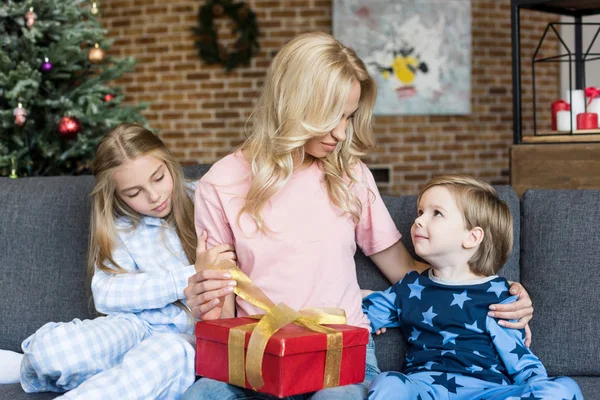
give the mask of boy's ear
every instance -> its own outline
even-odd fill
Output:
[[[484,237],[484,232],[482,228],[477,226],[469,230],[465,239],[463,242],[463,247],[467,249],[471,249],[479,245],[482,241]]]

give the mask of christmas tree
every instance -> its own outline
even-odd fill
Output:
[[[147,105],[127,106],[123,104],[124,96],[120,89],[109,84],[133,69],[135,62],[132,58],[115,59],[110,54],[111,41],[97,19],[100,9],[99,2],[77,0],[1,0],[0,5],[0,176],[9,175],[13,164],[18,176],[77,174],[88,172],[98,141],[108,131],[123,122],[147,123],[140,112]]]

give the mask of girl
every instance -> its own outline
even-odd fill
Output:
[[[424,270],[425,266],[412,258],[400,241],[400,235],[380,196],[371,173],[358,158],[374,145],[371,127],[372,110],[376,99],[376,88],[363,63],[354,52],[327,34],[311,33],[299,36],[282,48],[274,59],[267,73],[264,90],[251,120],[252,131],[240,150],[216,163],[198,184],[195,200],[197,232],[207,230],[211,245],[235,243],[239,266],[275,303],[284,302],[295,309],[311,306],[338,307],[346,311],[348,324],[369,328],[369,323],[361,308],[361,295],[355,271],[354,256],[357,243],[391,282],[395,282],[411,270]],[[234,299],[231,293],[235,284],[223,271],[203,270],[192,278],[185,293],[194,314],[207,320],[236,315],[243,316],[262,312],[240,298]],[[199,379],[185,395],[183,399],[268,398],[257,393],[208,379]],[[312,399],[364,399],[369,383],[378,372],[372,340],[367,349],[366,381],[362,384],[326,389],[313,394]],[[525,294],[516,307],[531,315],[529,298]]]
[[[21,362],[21,385],[26,392],[54,391],[67,392],[61,399],[177,399],[194,381],[193,319],[184,303],[183,291],[189,278],[197,271],[218,259],[234,259],[231,246],[219,246],[205,252],[205,234],[197,240],[193,223],[193,204],[190,190],[185,184],[182,170],[159,138],[141,126],[121,125],[104,137],[98,146],[94,163],[95,185],[91,194],[92,206],[89,258],[89,266],[92,277],[91,287],[97,311],[107,315],[93,320],[74,320],[68,323],[48,323],[23,342],[24,357]]]

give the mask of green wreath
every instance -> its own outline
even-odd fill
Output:
[[[200,36],[196,42],[199,52],[199,56],[208,64],[223,64],[226,70],[229,71],[241,65],[249,65],[250,60],[259,47],[258,39],[259,31],[255,14],[245,2],[235,3],[231,0],[209,0],[199,10],[198,16],[199,24],[193,31]],[[218,36],[214,26],[214,19],[225,15],[230,17],[235,24],[232,33],[238,35],[231,52],[219,43]]]

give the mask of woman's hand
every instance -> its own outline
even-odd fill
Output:
[[[223,270],[211,269],[207,269],[212,265],[222,261],[229,260],[235,263],[236,257],[233,246],[229,245],[219,245],[207,250],[206,245],[207,233],[204,231],[198,239],[198,243],[196,251],[196,261],[195,266],[197,273],[188,279],[188,286],[184,290],[184,294],[187,300],[187,304],[196,318],[207,320],[221,319],[224,315],[223,310],[227,297],[233,298],[233,292],[236,282],[232,278],[231,274]],[[234,313],[232,305],[231,310],[227,309],[225,317],[232,317]]]
[[[517,282],[511,282],[510,293],[519,297],[516,302],[508,304],[495,304],[490,306],[490,311],[488,315],[497,319],[502,319],[497,323],[504,327],[514,329],[525,329],[526,335],[525,343],[528,348],[531,344],[532,338],[530,329],[528,323],[533,317],[533,309],[531,300],[527,292],[521,284]],[[511,322],[507,320],[519,320],[516,322]]]

